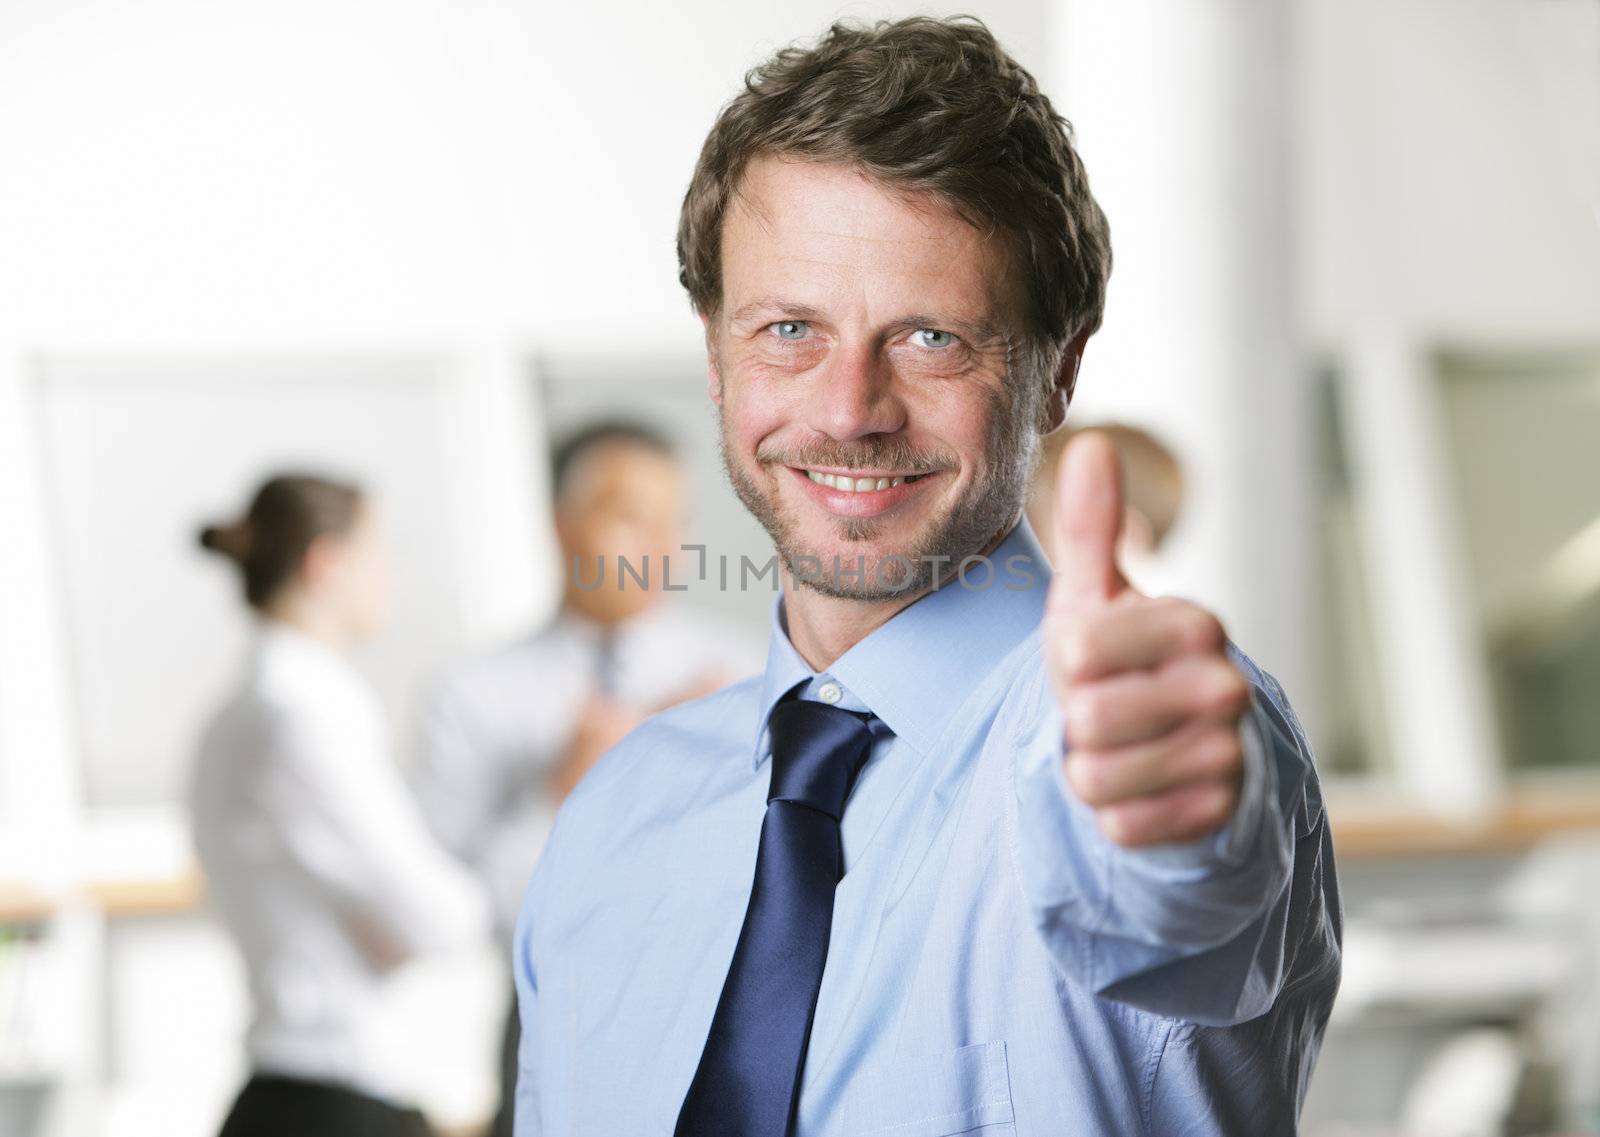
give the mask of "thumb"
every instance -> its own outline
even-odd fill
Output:
[[[1076,606],[1096,606],[1112,599],[1128,587],[1116,565],[1116,550],[1123,522],[1124,510],[1120,465],[1115,448],[1106,436],[1088,430],[1071,439],[1059,463],[1054,504],[1055,587],[1061,601]]]

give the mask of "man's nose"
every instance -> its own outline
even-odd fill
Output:
[[[877,433],[894,433],[905,426],[905,408],[898,395],[892,370],[870,345],[842,345],[834,350],[825,366],[814,373],[807,408],[808,426],[837,440],[846,440]]]

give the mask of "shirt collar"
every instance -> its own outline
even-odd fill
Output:
[[[607,640],[619,648],[630,645],[659,624],[666,616],[667,602],[658,602],[640,613],[614,625],[603,625],[564,605],[558,608],[546,628],[589,648],[597,648]]]
[[[286,684],[289,688],[327,695],[331,693],[357,691],[366,696],[365,684],[352,659],[325,642],[279,619],[263,618],[258,621],[254,641],[255,667],[275,684]]]
[[[564,606],[558,609],[551,625],[561,634],[587,646],[596,645],[609,634],[615,634],[615,629],[609,629],[569,608]]]
[[[906,607],[847,651],[823,673],[814,672],[794,648],[785,632],[781,595],[774,603],[767,664],[762,683],[754,763],[758,769],[767,755],[766,721],[774,705],[798,685],[828,676],[842,685],[853,699],[879,717],[897,736],[924,753],[932,747],[966,697],[997,663],[1040,624],[1051,568],[1025,517],[986,558],[988,565],[970,565],[963,581],[956,577]]]

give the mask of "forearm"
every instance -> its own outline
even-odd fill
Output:
[[[455,860],[436,844],[408,793],[391,774],[351,777],[350,772],[322,762],[315,767],[286,768],[263,804],[282,816],[278,826],[287,852],[310,886],[331,896],[357,942],[376,965],[391,966],[421,952],[466,945],[487,933],[489,912],[481,889]],[[353,767],[357,756],[344,756]]]
[[[1045,700],[1016,739],[1017,841],[1023,884],[1038,930],[1064,971],[1092,990],[1160,1013],[1196,1021],[1231,1021],[1269,1006],[1281,980],[1283,938],[1300,914],[1290,911],[1290,882],[1306,781],[1313,777],[1309,749],[1268,681],[1246,660],[1240,665],[1255,687],[1251,709],[1240,723],[1246,754],[1245,785],[1236,814],[1221,831],[1196,842],[1139,849],[1120,847],[1102,835],[1092,811],[1076,799],[1062,776],[1060,719]]]

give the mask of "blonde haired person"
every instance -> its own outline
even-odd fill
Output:
[[[1122,478],[1124,507],[1117,552],[1121,569],[1133,584],[1149,595],[1165,595],[1177,590],[1164,556],[1170,535],[1181,519],[1187,494],[1186,476],[1179,458],[1163,440],[1141,427],[1121,422],[1104,422],[1054,432],[1041,442],[1041,460],[1033,478],[1026,507],[1027,517],[1036,532],[1049,533],[1054,525],[1055,489],[1060,461],[1070,441],[1089,430],[1107,439],[1115,450]]]
[[[237,685],[203,730],[192,788],[194,837],[214,905],[242,953],[254,1008],[246,1042],[252,1072],[223,1125],[222,1137],[349,1135],[423,1137],[432,1130],[371,1054],[374,1014],[386,973],[418,954],[472,944],[487,935],[488,911],[480,889],[432,842],[393,762],[380,705],[346,654],[384,625],[389,597],[388,555],[379,517],[360,488],[316,477],[284,474],[264,482],[241,519],[202,530],[201,545],[228,558],[238,568],[257,630]]]

